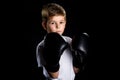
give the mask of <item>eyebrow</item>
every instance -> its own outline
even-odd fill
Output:
[[[49,20],[49,22],[57,22],[54,20]],[[60,20],[60,22],[63,21],[67,21],[65,20]]]

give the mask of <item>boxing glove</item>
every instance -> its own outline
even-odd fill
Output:
[[[45,66],[46,70],[50,72],[54,72],[58,71],[60,66],[59,63],[60,58],[64,50],[67,48],[68,44],[69,43],[64,42],[66,41],[61,37],[62,36],[57,33],[53,32],[52,33],[48,33],[46,36],[45,41],[44,39],[43,52],[43,57],[46,63]]]
[[[81,69],[82,70],[83,70],[85,65],[87,61],[88,49],[89,35],[87,33],[84,33],[80,34],[78,36],[78,34],[73,37],[72,42],[72,46],[73,60],[73,65],[76,67]]]

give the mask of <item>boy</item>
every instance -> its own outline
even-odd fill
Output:
[[[50,3],[48,4],[43,6],[42,11],[42,27],[47,31],[47,35],[44,38],[37,46],[36,50],[36,54],[38,65],[38,67],[42,67],[43,69],[43,75],[45,76],[46,80],[74,80],[75,76],[75,72],[79,72],[77,71],[80,69],[73,67],[73,61],[77,61],[78,60],[73,60],[73,56],[76,56],[71,54],[73,54],[71,50],[70,44],[72,43],[73,47],[73,49],[76,48],[76,43],[72,42],[71,43],[72,39],[71,38],[66,36],[62,36],[63,33],[65,28],[66,22],[66,13],[63,7],[55,3]]]
[[[65,41],[66,42],[70,44],[71,42],[71,38],[64,36],[63,37],[62,35],[64,31],[66,23],[66,13],[64,9],[59,5],[55,3],[50,3],[48,4],[44,6],[43,5],[42,12],[42,25],[43,27],[47,32],[48,33],[54,32],[59,34],[59,36],[60,34]],[[43,67],[43,73],[46,78],[54,79],[67,80],[74,80],[75,74],[73,68],[72,59],[72,55],[69,49],[70,48],[66,48],[66,50],[64,50],[62,55],[61,56],[59,62],[59,66],[60,64],[59,70],[55,71],[48,72],[50,71],[46,70],[46,67],[45,67],[43,62],[46,60],[42,59],[43,58],[42,54],[44,53],[39,52],[44,43],[44,40],[42,41],[38,44],[36,51],[37,53],[36,57],[37,56],[38,67]],[[53,55],[53,54],[49,52],[49,54]],[[56,45],[55,47],[57,47]]]

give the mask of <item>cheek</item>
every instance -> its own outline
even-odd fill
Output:
[[[62,27],[63,31],[65,27],[65,26],[64,24]]]
[[[55,30],[56,29],[52,26],[48,26],[47,29],[48,32],[54,32]]]

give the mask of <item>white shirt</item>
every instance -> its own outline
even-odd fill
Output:
[[[63,53],[61,56],[59,63],[60,65],[59,72],[59,76],[57,77],[61,80],[74,80],[75,74],[73,68],[72,58],[73,60],[72,55],[72,54],[70,50],[69,49],[71,48],[67,48]],[[36,55],[37,59],[38,67],[43,67],[43,73],[45,76],[46,77],[50,77],[46,70],[44,66],[45,62],[42,55],[41,51],[38,50],[41,50],[44,43],[44,40],[42,40],[37,46],[36,51]],[[70,44],[72,39],[71,38],[66,36],[62,36],[64,40]]]

